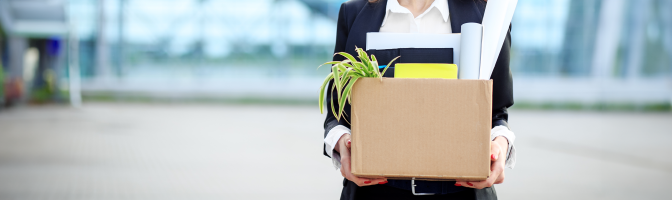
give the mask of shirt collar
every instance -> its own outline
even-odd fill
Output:
[[[435,7],[438,9],[442,16],[444,20],[444,22],[447,22],[449,17],[449,11],[448,7],[447,0],[434,0],[434,1],[427,10],[417,17],[421,17],[423,16],[430,11],[431,11],[431,9]],[[406,8],[400,5],[398,1],[396,0],[388,0],[386,6],[386,12],[382,25],[384,25],[390,12],[399,13],[407,13],[411,14],[411,12]]]

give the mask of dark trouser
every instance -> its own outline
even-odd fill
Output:
[[[350,181],[344,181],[344,186],[341,195],[341,200],[358,200],[362,199],[371,200],[381,199],[388,200],[398,200],[407,199],[412,200],[414,199],[431,200],[496,200],[497,196],[494,187],[486,188],[478,190],[479,189],[471,189],[459,192],[442,195],[413,195],[411,191],[383,185],[376,185],[359,187],[354,183]]]

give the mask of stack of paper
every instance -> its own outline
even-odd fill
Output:
[[[459,79],[489,79],[491,75],[505,39],[509,25],[512,19],[518,0],[488,0],[483,20],[482,25],[475,23],[466,23],[461,26],[462,34],[435,34],[413,33],[391,33],[371,32],[367,33],[366,50],[375,49],[421,48],[453,48],[454,63],[459,67]]]
[[[453,60],[455,64],[459,63],[460,53],[460,34],[438,34],[416,33],[394,33],[372,32],[367,33],[366,50],[374,49],[378,50],[391,49],[414,48],[453,48]]]

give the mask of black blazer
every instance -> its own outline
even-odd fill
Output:
[[[366,49],[366,32],[379,32],[383,20],[386,12],[386,6],[387,0],[381,0],[377,3],[370,3],[366,0],[351,0],[342,4],[340,8],[337,26],[337,34],[335,48],[335,52],[346,52],[352,55],[356,55],[355,46]],[[513,105],[513,95],[512,78],[509,67],[509,63],[511,40],[510,33],[511,27],[509,31],[503,45],[491,77],[493,81],[492,122],[493,127],[500,125],[508,126],[507,122],[508,120],[507,108]],[[470,22],[482,23],[484,13],[486,4],[483,0],[447,0],[449,7],[451,26],[453,33],[460,33],[462,24]],[[331,109],[327,109],[327,115],[324,124],[324,137],[326,137],[328,132],[335,126],[340,125],[350,128],[350,124],[342,119],[338,121]],[[331,101],[338,105],[336,98],[331,98],[336,96],[335,92],[327,92],[325,107],[329,108]],[[350,121],[350,105],[346,104],[344,110],[348,121]],[[338,54],[334,59],[337,61],[346,59]],[[323,152],[325,156],[329,156],[323,146]],[[333,83],[332,80],[327,88],[331,88]]]

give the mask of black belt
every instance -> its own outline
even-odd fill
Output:
[[[388,183],[384,184],[386,185],[401,189],[407,190],[417,195],[438,194],[446,194],[460,192],[469,189],[465,187],[460,187],[453,185],[457,182],[453,181],[432,181],[410,180],[388,180]]]

